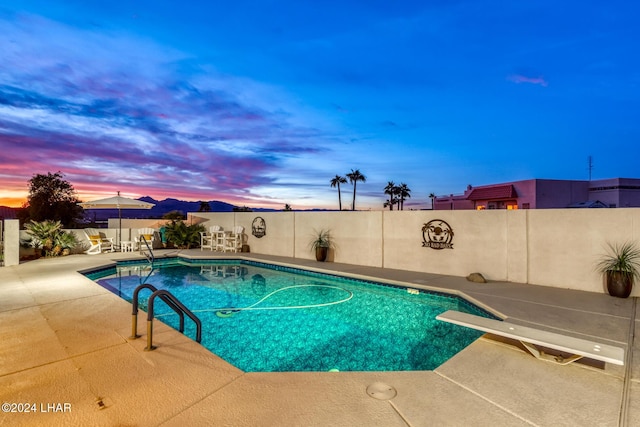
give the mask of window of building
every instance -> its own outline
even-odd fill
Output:
[[[522,209],[530,209],[530,203],[522,203]]]

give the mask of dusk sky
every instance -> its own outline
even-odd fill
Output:
[[[593,156],[592,178],[640,178],[640,3],[629,1],[382,1],[374,0],[278,1],[48,0],[0,0],[0,205],[19,206],[26,200],[29,179],[35,174],[62,172],[83,201],[114,195],[192,200],[218,200],[249,207],[338,208],[337,190],[329,185],[330,179],[358,168],[368,180],[357,185],[357,209],[383,209],[386,182],[406,183],[412,191],[404,209],[430,207],[429,194],[461,194],[468,184],[476,186],[526,179],[589,179],[588,156]],[[343,208],[351,205],[352,185],[342,185]]]

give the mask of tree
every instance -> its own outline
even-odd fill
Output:
[[[399,197],[398,200],[399,210],[403,210],[404,206],[404,202],[406,199],[411,197],[410,193],[411,191],[409,187],[405,183],[401,183],[399,187],[398,188],[397,193]]]
[[[366,178],[358,169],[354,170],[352,168],[350,173],[346,174],[346,176],[353,185],[353,195],[352,210],[355,210],[356,190],[357,182],[360,181],[364,183],[365,181],[366,183]]]
[[[347,179],[344,177],[336,174],[336,176],[330,180],[330,184],[332,188],[337,186],[339,199],[339,208],[340,212],[342,210],[341,201],[341,197],[340,184],[342,184],[347,183]]]
[[[173,221],[177,220],[181,220],[185,219],[185,218],[184,214],[180,211],[178,210],[174,210],[163,215],[162,219],[168,219]]]
[[[209,202],[201,201],[200,204],[199,208],[199,212],[210,212],[211,210],[211,208]]]
[[[384,207],[389,207],[390,210],[393,210],[393,205],[398,202],[397,201],[396,197],[395,197],[397,193],[397,188],[398,188],[393,181],[389,181],[387,185],[385,186],[384,190],[384,194],[385,194],[389,195],[389,199],[384,203]]]
[[[431,199],[431,210],[434,210],[434,200],[436,197],[437,196],[433,193],[430,193],[428,197]]]
[[[290,205],[289,204],[285,204],[283,211],[292,211],[292,209]]]
[[[251,212],[253,211],[252,208],[250,208],[246,206],[240,207],[234,206],[232,210],[234,211],[232,212]]]
[[[29,181],[29,194],[25,206],[19,213],[19,218],[24,223],[31,221],[38,222],[47,221],[59,221],[63,228],[71,228],[75,227],[77,222],[83,217],[83,211],[82,207],[78,205],[79,201],[76,196],[76,193],[73,187],[68,181],[64,180],[61,172],[56,173],[36,174]]]

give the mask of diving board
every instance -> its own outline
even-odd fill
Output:
[[[453,310],[449,310],[437,316],[438,320],[474,329],[520,341],[531,354],[539,359],[565,365],[571,363],[584,357],[618,365],[624,365],[625,352],[623,348],[573,337],[493,319],[478,316]],[[559,356],[547,354],[535,346],[537,345],[572,354],[566,358]]]

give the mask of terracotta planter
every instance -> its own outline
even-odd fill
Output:
[[[605,276],[606,280],[607,289],[610,295],[617,297],[624,298],[628,298],[632,290],[633,282],[633,277],[628,275],[623,274],[617,271],[607,271]]]
[[[326,260],[328,253],[328,248],[326,247],[317,247],[315,252],[317,261],[323,262]]]

